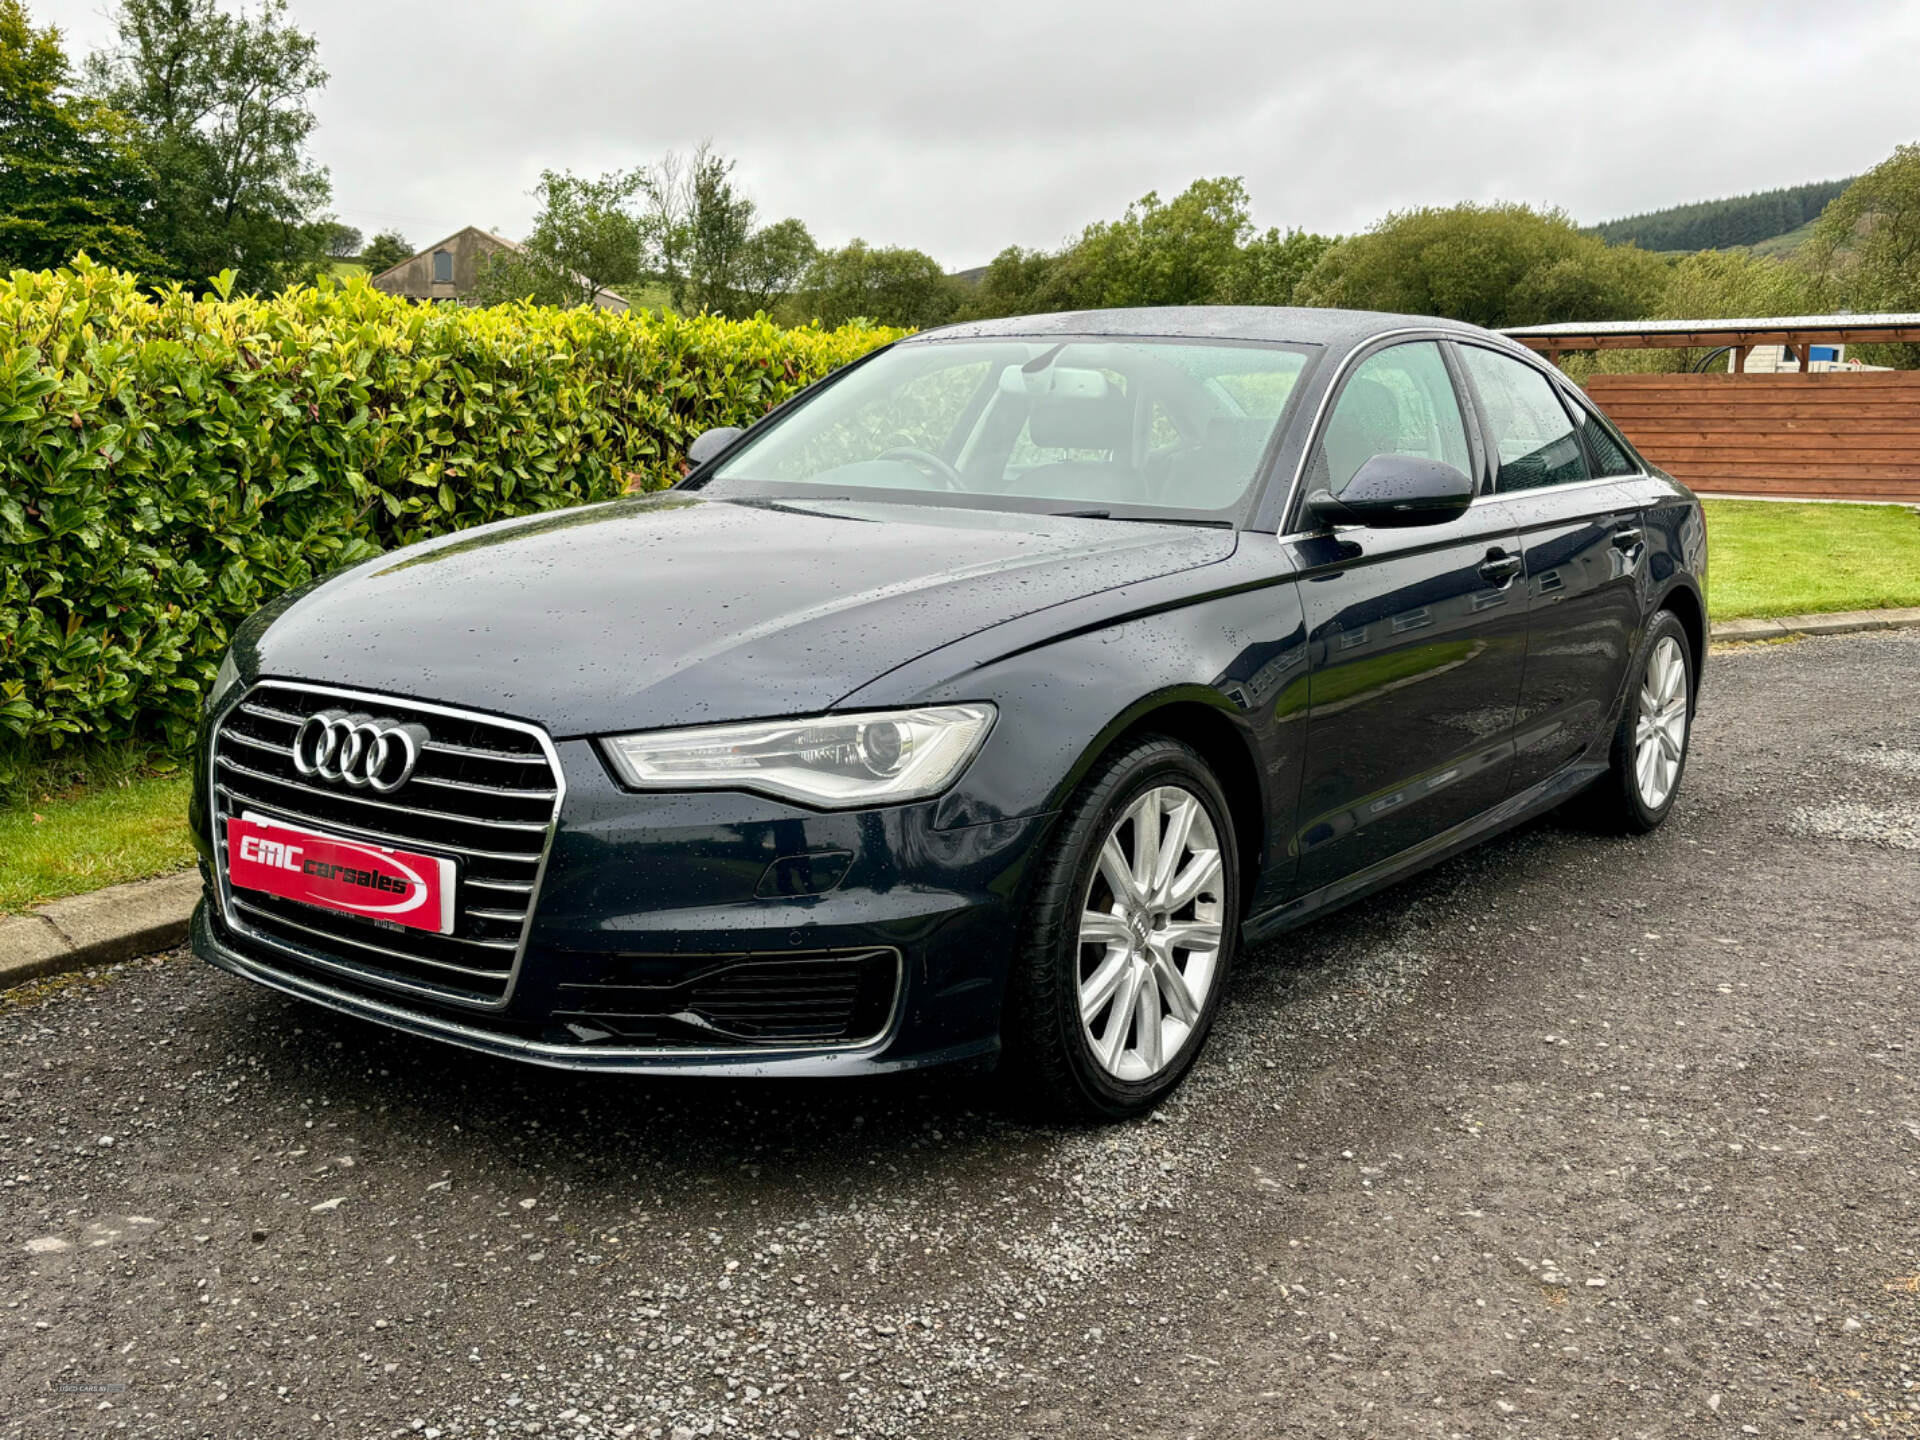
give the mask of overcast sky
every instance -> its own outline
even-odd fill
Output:
[[[333,77],[317,106],[316,156],[331,170],[338,216],[368,232],[395,226],[422,247],[470,222],[520,236],[533,209],[527,193],[543,166],[589,172],[634,165],[712,137],[768,220],[797,214],[824,244],[853,238],[925,248],[953,270],[986,262],[1007,243],[1051,247],[1152,188],[1171,195],[1198,175],[1243,175],[1260,224],[1350,232],[1397,208],[1495,198],[1561,206],[1588,223],[1670,204],[1853,174],[1920,136],[1920,0],[1736,0],[1401,0],[1298,4],[1285,0],[980,0],[966,5],[850,0],[750,4],[737,0],[291,0]],[[26,0],[35,22],[61,25],[75,58],[109,37],[109,0]]]

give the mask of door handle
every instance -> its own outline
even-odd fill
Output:
[[[1639,526],[1630,526],[1616,529],[1612,537],[1612,542],[1615,548],[1624,552],[1630,552],[1640,546],[1644,538],[1644,530]]]
[[[1519,556],[1510,554],[1499,548],[1490,550],[1478,569],[1483,578],[1498,588],[1502,588],[1519,574],[1523,567],[1523,560]]]

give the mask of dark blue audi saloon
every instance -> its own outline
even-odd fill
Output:
[[[193,811],[207,893],[192,927],[195,951],[223,970],[413,1035],[554,1066],[625,1072],[845,1076],[967,1060],[997,1066],[1027,1098],[1065,1115],[1120,1117],[1150,1108],[1187,1073],[1213,1022],[1236,952],[1567,801],[1618,831],[1651,831],[1675,803],[1705,654],[1705,523],[1693,495],[1647,463],[1558,371],[1497,334],[1425,318],[1315,310],[1196,308],[1080,313],[961,325],[906,338],[817,384],[749,429],[701,435],[686,479],[664,493],[488,526],[361,563],[268,606],[239,630],[207,709]]]

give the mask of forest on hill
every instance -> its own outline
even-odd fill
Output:
[[[1850,177],[1671,207],[1602,223],[1590,228],[1609,244],[1631,243],[1653,251],[1694,251],[1754,245],[1786,234],[1810,223],[1858,177]]]

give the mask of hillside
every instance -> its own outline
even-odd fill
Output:
[[[1799,249],[1811,239],[1814,228],[1814,221],[1809,222],[1786,233],[1756,243],[1749,248],[1752,254],[1760,256],[1785,256]]]
[[[1840,179],[1673,207],[1610,221],[1592,227],[1595,233],[1611,243],[1635,243],[1645,249],[1660,251],[1691,251],[1759,245],[1808,226],[1852,181]]]

